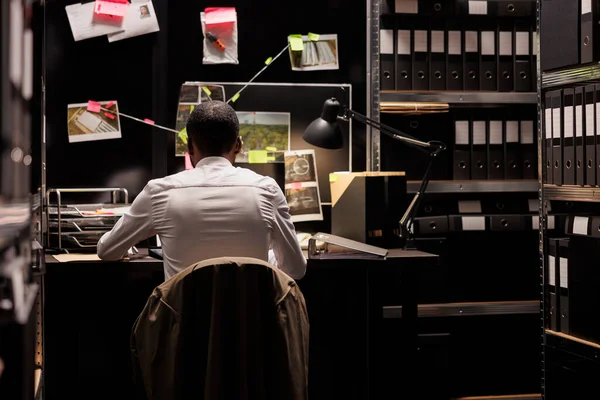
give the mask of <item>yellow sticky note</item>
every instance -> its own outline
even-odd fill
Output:
[[[302,35],[299,35],[295,34],[293,35],[289,35],[288,38],[290,45],[292,51],[303,51],[304,47],[303,42]]]
[[[190,114],[194,111],[195,107],[196,106],[192,105],[190,107]]]
[[[237,93],[232,97],[231,101],[234,102],[241,96],[239,95],[241,94]]]
[[[207,88],[209,87],[203,86],[202,85],[202,90],[209,96],[213,93]]]
[[[188,143],[188,140],[187,129],[185,128],[181,130],[178,135],[181,140],[186,144]]]
[[[266,65],[269,65],[272,61],[273,58],[271,57],[269,57],[265,62]]]
[[[331,174],[330,173],[329,178],[330,183],[333,183],[337,181],[338,179],[337,175],[333,174]]]
[[[310,41],[318,41],[320,36],[319,34],[311,33],[309,32],[307,36]]]
[[[271,161],[275,161],[275,156],[267,156],[267,160],[268,162]]]
[[[266,150],[251,150],[248,152],[249,158],[249,163],[254,164],[260,164],[267,163],[268,159],[267,152]]]
[[[275,147],[266,147],[266,150],[269,151],[277,151],[277,148]]]

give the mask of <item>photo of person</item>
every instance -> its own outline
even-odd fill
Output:
[[[141,5],[139,11],[140,9],[140,17],[141,19],[145,18],[149,18],[151,15],[149,9],[147,5]]]
[[[316,176],[314,168],[314,158],[313,154],[300,153],[292,155],[285,155],[285,183],[304,182],[316,181]]]

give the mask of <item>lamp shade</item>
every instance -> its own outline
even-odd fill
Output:
[[[343,148],[344,142],[341,128],[337,121],[340,108],[339,102],[334,98],[325,101],[323,107],[321,116],[313,121],[304,131],[303,138],[306,142],[317,147],[329,149],[339,149]]]

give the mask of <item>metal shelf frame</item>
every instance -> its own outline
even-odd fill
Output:
[[[452,91],[435,92],[435,91],[414,92],[410,91],[381,91],[380,96],[380,103],[393,102],[433,102],[446,103],[453,107],[474,107],[472,106],[485,107],[515,104],[537,104],[537,93],[533,92],[474,92]]]
[[[545,198],[547,200],[579,202],[600,202],[600,187],[563,186],[550,185],[547,184],[543,185]]]
[[[534,193],[539,191],[539,182],[536,180],[519,180],[511,181],[431,181],[428,186],[427,190],[427,194],[472,193],[505,193],[509,192],[513,193],[526,192]],[[420,185],[421,181],[407,181],[407,189],[408,193],[415,193],[418,189]],[[599,195],[600,197],[600,188],[598,188]]]
[[[576,66],[562,69],[555,71],[551,71],[542,73],[542,88],[545,89],[570,84],[600,82],[600,63],[596,62],[589,64]]]

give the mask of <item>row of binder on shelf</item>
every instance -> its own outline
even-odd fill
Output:
[[[385,27],[380,32],[381,82],[381,90],[433,90],[523,92],[536,91],[535,31],[528,22],[501,21],[484,24],[468,24],[457,21],[445,21],[413,22],[402,20],[392,30]]]
[[[478,120],[456,120],[455,125],[455,142],[453,158],[453,179],[458,180],[490,180],[535,179],[537,175],[537,149],[535,143],[535,134],[534,121],[510,121],[494,120],[490,121]]]
[[[540,63],[541,71],[546,71],[593,62],[600,61],[600,25],[597,21],[600,17],[600,3],[590,0],[554,0],[550,1],[543,1],[540,23],[540,32],[544,32],[540,39],[541,54]]]
[[[499,232],[511,232],[537,230],[539,229],[539,215],[512,214],[504,215],[449,215],[443,216],[421,217],[415,218],[413,222],[412,231],[417,237],[424,236],[433,236],[457,232],[480,232],[484,231]],[[555,229],[555,220],[554,216],[548,216],[547,229],[551,230]]]
[[[517,17],[522,16],[532,16],[535,12],[535,1],[508,1],[504,0],[498,1],[471,0],[385,0],[382,3],[381,14],[417,14],[427,16],[438,16],[445,17],[457,15],[479,15]]]
[[[549,91],[545,93],[544,114],[545,170],[544,183],[560,185],[596,186],[600,185],[600,121],[600,91],[600,84],[591,84],[586,86]]]
[[[597,286],[600,279],[600,271],[595,264],[600,257],[600,216],[582,216],[568,215],[564,229],[567,237],[552,238],[548,239],[548,247],[545,271],[545,280],[546,288],[545,295],[547,303],[546,324],[551,330],[564,333],[585,340],[600,343],[600,324],[594,316],[600,306],[600,299],[597,295]]]

